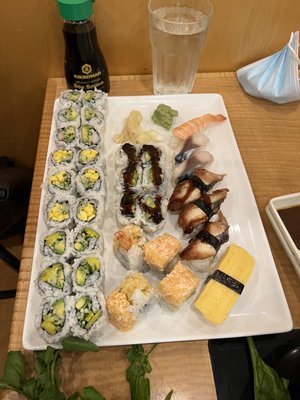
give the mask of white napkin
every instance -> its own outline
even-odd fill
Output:
[[[264,98],[276,103],[282,104],[298,100],[300,99],[300,89],[298,71],[298,66],[300,62],[298,55],[299,43],[299,31],[292,33],[288,44],[280,51],[272,55],[248,65],[236,71],[238,80],[245,91],[252,96]]]

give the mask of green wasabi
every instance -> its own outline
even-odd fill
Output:
[[[178,111],[173,109],[169,106],[164,104],[160,104],[155,110],[152,115],[151,118],[154,123],[168,130],[171,128],[173,122],[173,118],[177,116],[178,116]]]

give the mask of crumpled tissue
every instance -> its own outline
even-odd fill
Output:
[[[300,90],[298,68],[300,61],[298,56],[299,42],[299,31],[292,33],[288,44],[280,51],[272,55],[243,67],[236,72],[239,81],[245,92],[253,96],[267,99],[275,103],[281,104],[290,102],[300,100]]]

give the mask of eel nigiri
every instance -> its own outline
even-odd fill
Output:
[[[208,125],[213,122],[221,122],[227,119],[226,118],[226,117],[221,114],[214,115],[212,114],[205,114],[205,115],[190,120],[185,122],[179,126],[173,129],[172,131],[175,136],[183,140],[187,140],[188,139],[194,134],[198,132],[204,128]]]

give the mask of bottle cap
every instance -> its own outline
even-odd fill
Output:
[[[57,0],[58,7],[60,16],[65,20],[76,21],[84,20],[90,17],[93,13],[93,9],[92,4],[95,0]]]

